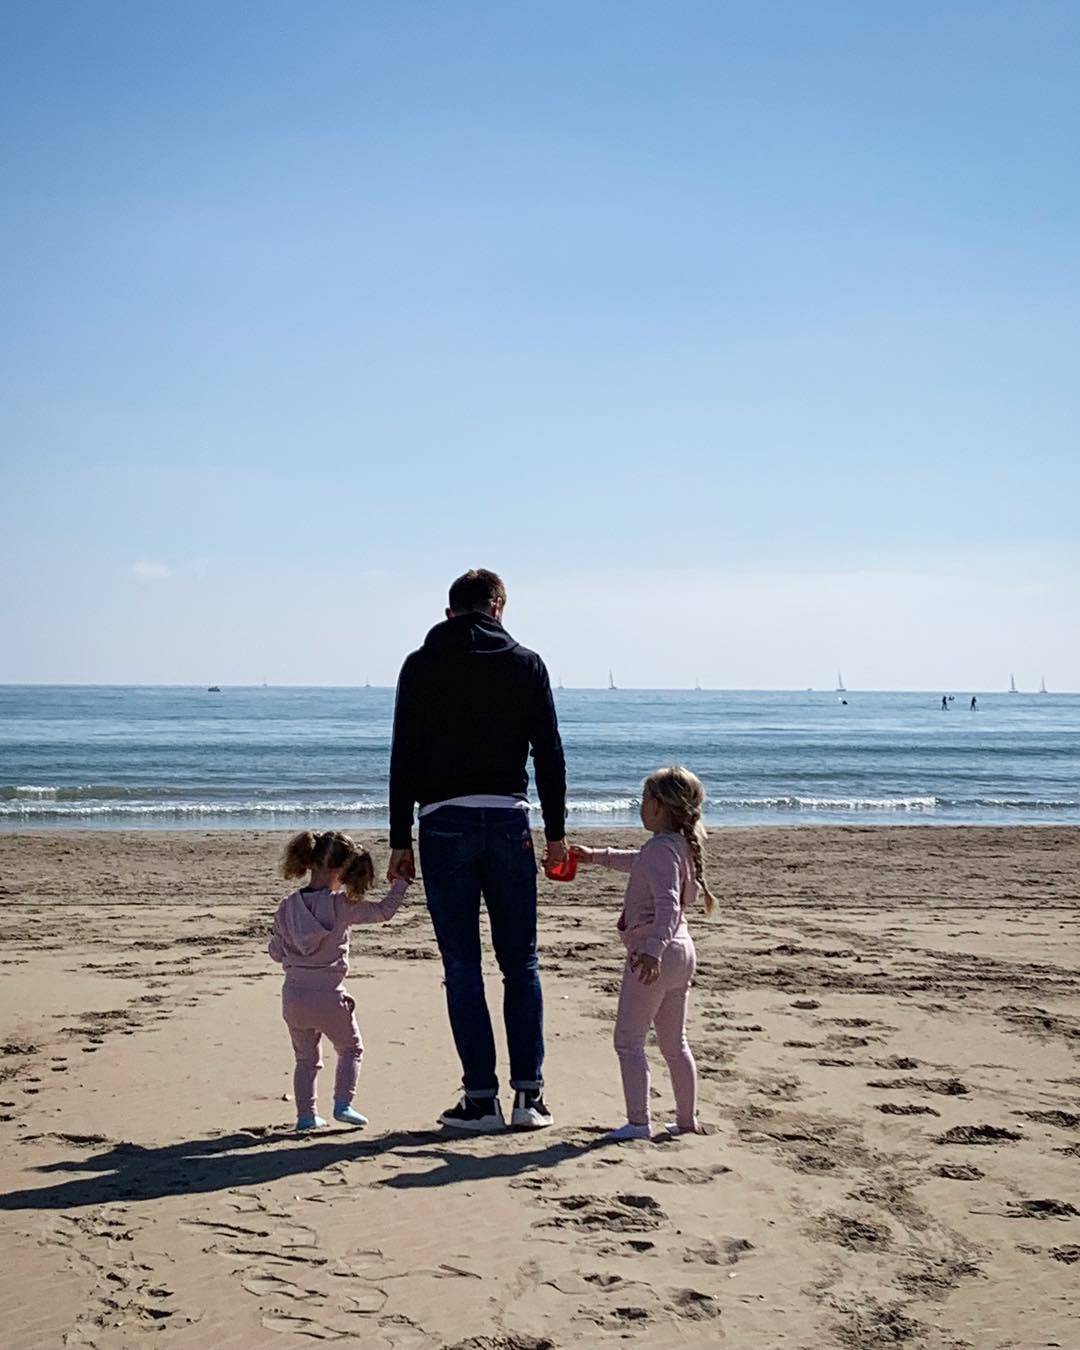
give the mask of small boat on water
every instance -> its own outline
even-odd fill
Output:
[[[846,691],[841,672],[838,669],[837,678],[837,682],[835,692],[840,693],[845,693]]]
[[[221,687],[216,685],[208,686],[207,693],[221,693]]]
[[[1047,694],[1048,692],[1045,681],[1045,676],[1041,676],[1039,692],[1041,694]]]
[[[613,672],[609,668],[609,682],[608,687],[609,691],[615,691],[617,688],[614,681],[613,676]]]
[[[1010,683],[1008,692],[1011,694],[1016,694],[1019,692],[1017,688],[1014,675],[1010,673]]]

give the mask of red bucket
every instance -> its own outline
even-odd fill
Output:
[[[566,882],[572,881],[576,875],[578,863],[578,859],[575,851],[569,850],[562,861],[545,863],[544,868],[545,875],[553,881]]]

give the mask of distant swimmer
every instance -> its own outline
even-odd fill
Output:
[[[970,711],[977,711],[977,698],[973,695],[970,701]]]
[[[946,696],[942,696],[941,704],[942,710],[948,710],[948,700]]]

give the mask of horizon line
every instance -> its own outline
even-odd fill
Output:
[[[1036,688],[1011,690],[1006,686],[982,689],[965,686],[933,686],[893,688],[848,685],[843,688],[804,686],[686,686],[619,685],[614,688],[602,683],[595,685],[552,685],[552,692],[591,692],[614,694],[623,692],[752,694],[756,693],[819,694],[931,694],[939,698],[951,688],[965,688],[964,696],[1047,696],[1073,694],[1079,691],[1068,689],[1041,690]],[[164,681],[0,681],[0,689],[62,688],[71,689],[165,689],[210,691],[211,686],[200,683]],[[228,682],[213,686],[214,690],[307,689],[373,690],[393,691],[397,684],[359,683],[352,684],[273,682]]]

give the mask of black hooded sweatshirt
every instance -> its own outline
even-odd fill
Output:
[[[525,795],[528,787],[527,761],[531,748],[546,837],[557,841],[565,836],[565,763],[548,674],[541,657],[518,644],[495,619],[478,611],[450,618],[431,629],[422,647],[405,658],[398,681],[390,769],[390,847],[411,847],[414,803],[427,804],[469,794]]]

